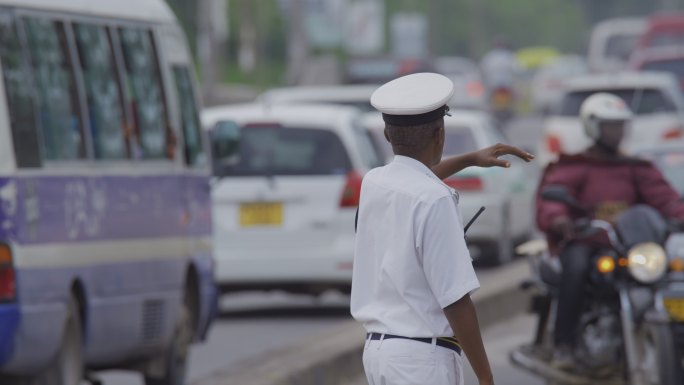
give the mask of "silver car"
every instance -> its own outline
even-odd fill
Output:
[[[514,245],[529,238],[534,229],[533,216],[534,193],[537,183],[531,167],[524,167],[521,160],[511,157],[511,169],[491,168],[469,168],[445,180],[447,184],[456,189],[460,195],[460,205],[463,221],[467,222],[482,206],[487,208],[469,230],[467,235],[471,256],[484,265],[499,265],[512,260]],[[495,127],[489,116],[485,112],[464,110],[451,110],[452,117],[445,117],[445,157],[474,151],[508,141]],[[381,147],[386,158],[390,158],[392,153],[389,145],[383,135],[384,123],[379,113],[369,113],[363,118],[363,123],[372,133],[377,147]]]

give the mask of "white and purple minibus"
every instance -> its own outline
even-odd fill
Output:
[[[140,371],[148,384],[183,384],[189,344],[204,339],[216,308],[216,293],[212,278],[211,229],[207,158],[200,130],[192,60],[183,32],[169,7],[161,0],[0,0],[0,385],[29,383],[77,385],[94,370],[120,368]]]

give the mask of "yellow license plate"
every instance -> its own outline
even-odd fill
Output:
[[[266,226],[278,226],[282,225],[283,213],[282,203],[274,203],[260,202],[258,203],[243,203],[240,207],[240,225],[243,227]]]
[[[666,309],[670,315],[673,320],[680,321],[684,321],[684,298],[665,298],[663,301]]]

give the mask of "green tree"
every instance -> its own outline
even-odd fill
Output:
[[[195,57],[197,54],[197,21],[198,17],[197,12],[197,5],[195,1],[179,0],[166,0],[174,12],[179,21],[180,24],[187,36],[191,51]]]

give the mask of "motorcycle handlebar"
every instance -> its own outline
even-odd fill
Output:
[[[617,234],[613,225],[607,221],[595,219],[591,220],[587,219],[578,219],[575,223],[575,231],[579,238],[585,238],[594,235],[599,230],[604,231],[607,235],[611,244],[618,250],[622,250],[624,247]]]

